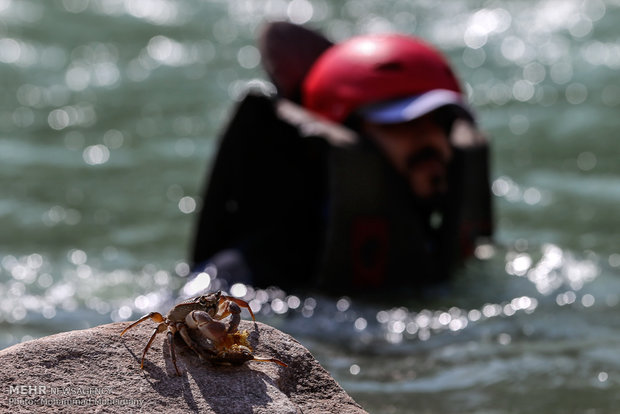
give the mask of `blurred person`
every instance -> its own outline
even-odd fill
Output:
[[[459,81],[445,58],[434,48],[418,38],[399,34],[363,35],[335,45],[316,32],[294,24],[279,22],[267,25],[259,40],[263,64],[277,90],[277,95],[252,91],[239,103],[221,139],[216,159],[210,174],[197,227],[191,262],[195,273],[207,267],[221,280],[263,287],[274,285],[284,288],[316,288],[333,293],[378,292],[415,293],[428,286],[446,281],[461,261],[472,255],[477,240],[492,236],[492,216],[488,172],[488,142],[476,127],[474,114],[466,104]]]

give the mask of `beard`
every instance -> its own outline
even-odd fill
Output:
[[[444,160],[441,153],[436,149],[432,147],[428,146],[423,148],[415,153],[410,155],[406,160],[406,166],[408,170],[410,170],[423,163],[427,161],[436,161],[444,164]]]
[[[426,147],[410,155],[406,160],[406,173],[411,189],[416,196],[425,203],[435,204],[448,192],[448,180],[447,165],[444,158],[440,152],[432,147]]]

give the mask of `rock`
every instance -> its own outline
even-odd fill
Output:
[[[128,323],[115,323],[84,330],[72,331],[18,344],[0,351],[1,412],[30,412],[34,411],[57,412],[156,412],[177,413],[194,412],[222,414],[227,413],[365,413],[303,346],[291,337],[265,324],[242,321],[239,329],[249,329],[249,340],[257,356],[276,358],[287,363],[287,368],[273,363],[250,361],[240,366],[223,366],[201,361],[179,338],[175,338],[177,361],[182,376],[176,376],[170,358],[165,334],[158,335],[146,356],[143,370],[139,369],[142,352],[153,331],[154,324],[146,322],[127,332],[123,337],[118,336]]]

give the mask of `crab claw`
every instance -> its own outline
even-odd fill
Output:
[[[247,309],[251,316],[253,321],[255,321],[255,316],[251,308],[248,303],[249,302],[244,301],[244,300],[229,296],[221,296],[220,299],[220,307],[227,301],[232,302],[243,308]]]
[[[190,329],[197,329],[209,339],[216,343],[222,342],[228,333],[228,328],[226,324],[222,322],[214,320],[209,314],[203,311],[192,311],[186,316],[185,321],[187,325]]]

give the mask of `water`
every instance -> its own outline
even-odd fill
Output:
[[[358,300],[233,287],[232,292],[249,300],[261,319],[293,334],[311,350],[345,389],[370,412],[385,413],[614,413],[619,405],[620,362],[617,312],[620,301],[620,256],[617,205],[620,199],[617,130],[620,89],[616,80],[620,62],[620,4],[617,0],[473,1],[450,2],[437,8],[433,1],[223,1],[56,0],[52,1],[0,0],[0,229],[0,347],[53,333],[134,318],[153,309],[164,310],[171,293],[181,287],[187,272],[186,257],[204,178],[214,154],[217,133],[249,80],[264,79],[254,41],[257,29],[265,18],[282,18],[314,25],[336,40],[367,31],[398,30],[426,37],[445,51],[464,81],[483,128],[492,138],[493,189],[497,211],[497,246],[483,246],[450,285],[422,300],[368,304]]]

